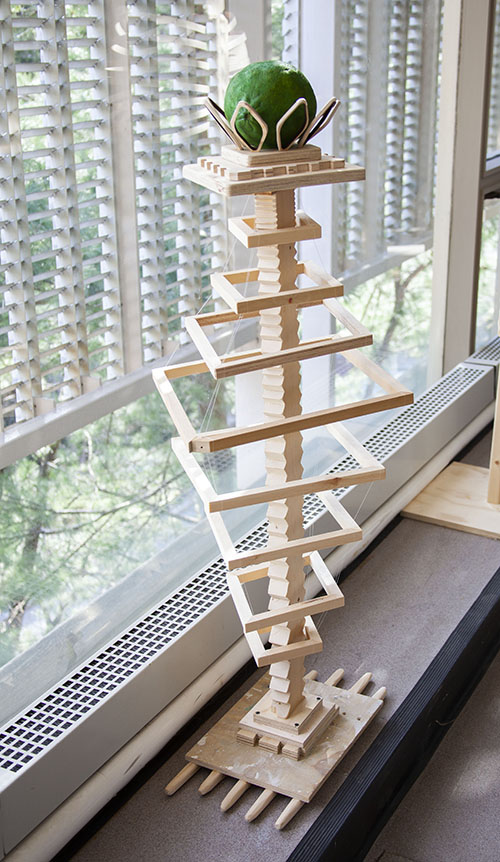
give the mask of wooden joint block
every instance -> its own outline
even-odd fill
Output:
[[[277,754],[281,753],[282,746],[282,742],[275,738],[267,735],[263,735],[258,738],[258,743],[259,747],[273,752]]]
[[[236,736],[238,741],[253,746],[257,744],[258,738],[257,733],[243,728],[238,728]]]

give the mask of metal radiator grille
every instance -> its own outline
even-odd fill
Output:
[[[0,767],[15,773],[22,769],[91,710],[95,708],[121,684],[142,668],[227,594],[224,561],[218,558],[158,607],[152,611],[89,662],[6,726],[0,734]],[[366,447],[381,461],[385,460],[486,372],[482,367],[471,365],[459,365],[416,400],[414,405],[405,408],[365,442]],[[267,539],[264,521],[236,544],[240,551],[266,546]],[[304,502],[304,519],[306,528],[325,510],[317,496],[309,495]],[[354,460],[348,454],[331,468],[339,471],[355,466]],[[340,496],[348,490],[340,488],[336,493]]]
[[[500,337],[497,337],[470,356],[470,358],[466,361],[473,363],[482,363],[490,365],[497,365],[500,361]]]

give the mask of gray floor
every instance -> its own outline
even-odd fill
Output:
[[[409,862],[499,862],[500,853],[500,654],[491,666],[425,769],[408,793],[372,847],[365,862]]]
[[[325,650],[309,662],[324,680],[339,664],[345,668],[348,685],[369,669],[374,675],[374,686],[387,685],[389,695],[381,713],[308,806],[280,834],[272,826],[286,801],[277,797],[262,816],[250,825],[242,817],[258,794],[252,788],[228,814],[222,814],[218,806],[232,783],[228,778],[203,800],[196,791],[201,779],[195,777],[170,800],[164,796],[163,787],[183,765],[185,751],[203,734],[204,727],[141,788],[72,858],[78,862],[131,862],[137,860],[194,860],[234,862],[250,859],[254,862],[284,862],[355,763],[422,674],[429,663],[500,564],[500,547],[496,541],[403,519],[343,583],[346,607],[330,613],[319,623]],[[386,862],[397,862],[398,857],[425,862],[480,862],[498,862],[500,857],[491,844],[498,831],[498,781],[499,751],[492,719],[500,714],[500,703],[488,701],[487,688],[494,685],[499,663],[491,671],[493,683],[484,682],[477,694],[481,708],[467,707],[463,720],[470,722],[461,736],[459,718],[427,769],[432,770],[445,747],[458,740],[445,759],[453,800],[440,787],[441,767],[429,787],[435,787],[436,796],[427,791],[425,773],[407,798],[414,804],[405,801],[372,848],[371,862],[381,857]],[[470,463],[486,463],[489,446],[486,439],[465,459]],[[457,746],[465,768],[459,769]],[[242,696],[243,688],[232,699]]]

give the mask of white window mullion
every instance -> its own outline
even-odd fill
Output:
[[[407,39],[410,7],[406,0],[394,0],[392,7],[389,55],[387,128],[387,152],[385,177],[386,195],[384,219],[386,236],[389,243],[397,244],[401,235],[401,221],[403,190],[405,118],[405,101],[407,66]]]
[[[484,172],[487,130],[487,84],[491,27],[494,4],[487,0],[478,0],[473,5],[466,0],[444,3],[442,79],[441,88],[446,97],[440,100],[436,204],[434,224],[433,293],[430,341],[429,375],[432,382],[470,354],[474,348],[474,338],[477,276],[482,214],[482,194],[479,181]]]
[[[386,85],[388,73],[389,29],[391,0],[372,0],[368,8],[367,55],[370,59],[369,72],[366,77],[366,137],[365,156],[366,180],[364,184],[365,214],[364,249],[365,259],[375,260],[383,254],[386,248],[384,226],[384,199],[385,195],[384,172],[381,168],[386,162],[387,132],[387,104],[388,94]]]
[[[168,336],[168,308],[166,300],[165,232],[163,212],[160,107],[157,6],[156,0],[136,0],[130,4],[129,21],[129,33],[131,52],[131,69],[133,92],[133,115],[137,179],[137,205],[139,256],[141,269],[142,319],[145,361],[157,359],[167,352]]]
[[[46,100],[51,110],[51,131],[48,137],[53,153],[46,160],[47,168],[51,171],[49,181],[48,206],[56,212],[52,219],[53,228],[56,232],[52,239],[57,273],[54,277],[54,284],[59,296],[60,310],[56,317],[61,340],[60,356],[64,369],[64,385],[61,389],[61,398],[70,398],[83,393],[83,380],[89,376],[86,323],[85,318],[85,300],[75,165],[75,154],[72,124],[71,99],[66,30],[65,4],[59,0],[45,0],[38,6],[41,19],[46,19],[40,28],[42,43],[39,56],[46,67],[41,79],[46,86]]]
[[[3,149],[0,163],[3,193],[0,263],[6,266],[4,273],[6,289],[1,300],[8,312],[8,343],[10,350],[4,363],[9,369],[5,375],[0,372],[0,389],[2,393],[0,415],[0,428],[14,420],[21,421],[34,417],[37,411],[37,403],[41,401],[41,383],[33,276],[22,149],[11,15],[7,3],[0,6],[1,44],[0,91],[3,103],[0,112],[2,138],[8,144]]]
[[[419,228],[428,231],[432,230],[432,225],[434,206],[436,162],[436,146],[418,147],[418,139],[435,142],[437,137],[437,114],[439,79],[439,65],[442,15],[442,0],[436,2],[424,3],[420,43],[421,57],[419,111],[419,119],[416,154],[417,174],[415,198],[415,221]]]
[[[104,0],[101,13],[105,24],[106,64],[109,76],[110,134],[109,146],[113,176],[113,213],[116,236],[116,257],[111,264],[117,269],[121,304],[121,318],[122,372],[127,373],[141,367],[143,360],[141,325],[141,310],[135,179],[128,35],[128,18],[126,0]],[[118,313],[115,301],[110,299],[106,304],[109,309],[110,323],[118,323],[117,317]],[[120,352],[120,339],[115,338],[109,348]]]
[[[177,74],[176,85],[172,92],[172,109],[182,120],[181,127],[173,136],[173,142],[176,149],[176,196],[175,211],[177,223],[177,238],[179,297],[178,309],[181,315],[195,314],[201,304],[201,265],[202,255],[200,227],[198,217],[202,196],[207,194],[200,187],[182,177],[182,166],[196,161],[199,151],[197,145],[197,126],[208,126],[208,118],[201,119],[198,105],[193,105],[189,98],[192,85],[197,83],[196,58],[192,40],[197,36],[200,40],[201,34],[190,35],[182,23],[182,19],[188,20],[193,16],[194,4],[191,0],[178,0],[172,7],[172,14],[181,21],[169,24],[169,34],[177,39],[178,53],[171,61],[171,70]],[[179,334],[181,340],[186,339],[182,330]]]

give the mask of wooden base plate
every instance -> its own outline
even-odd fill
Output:
[[[304,757],[297,761],[264,749],[239,742],[236,737],[240,720],[264,694],[268,686],[269,678],[266,674],[210,729],[186,755],[188,760],[211,770],[308,803],[383,705],[383,700],[311,680],[306,683],[309,694],[335,701],[339,707],[338,715],[309,752]]]
[[[487,494],[489,473],[488,469],[454,461],[402,510],[402,515],[414,519],[492,538],[500,539],[500,505],[487,503]]]

